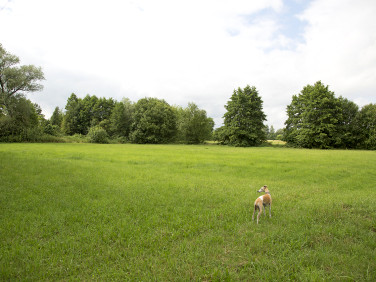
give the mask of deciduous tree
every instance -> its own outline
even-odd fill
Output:
[[[18,57],[6,51],[0,43],[0,136],[2,140],[9,140],[9,136],[13,136],[14,140],[19,141],[23,141],[23,136],[28,135],[22,134],[30,129],[38,127],[44,118],[41,112],[40,106],[25,98],[25,94],[29,92],[33,92],[42,90],[43,86],[38,82],[44,79],[43,73],[40,67],[36,67],[32,65],[19,65],[20,61]]]
[[[135,143],[169,143],[175,136],[177,128],[176,125],[176,116],[171,106],[166,101],[155,98],[143,98],[136,103],[132,127],[131,140]]]
[[[179,109],[178,128],[180,137],[184,142],[192,144],[198,144],[210,139],[212,135],[214,124],[213,118],[208,118],[205,110],[199,109],[197,105],[193,103],[189,103],[186,109]]]
[[[284,139],[289,143],[298,146],[308,148],[355,148],[360,146],[360,134],[359,127],[356,123],[358,112],[358,106],[354,103],[342,97],[336,98],[334,93],[328,89],[330,88],[319,81],[312,85],[308,85],[304,87],[300,94],[293,96],[291,104],[287,106],[287,112],[288,118],[285,123]]]
[[[307,148],[327,148],[340,147],[342,143],[341,139],[339,135],[339,130],[338,126],[342,117],[341,104],[339,100],[335,98],[334,92],[330,91],[330,89],[319,81],[312,85],[305,86],[299,95],[293,95],[292,102],[287,108],[287,113],[288,117],[286,123],[285,139],[290,143]]]
[[[11,98],[19,98],[26,93],[40,91],[44,88],[39,82],[45,78],[41,68],[33,65],[23,65],[19,66],[20,61],[18,57],[6,51],[0,43],[0,110],[4,115],[8,115],[12,112],[9,109],[10,105],[17,100]]]
[[[244,89],[238,88],[238,90],[234,90],[233,94],[225,107],[227,111],[224,116],[224,127],[221,131],[222,143],[237,146],[255,146],[260,144],[267,139],[264,130],[265,126],[263,121],[267,120],[262,107],[263,102],[256,88],[248,85]]]

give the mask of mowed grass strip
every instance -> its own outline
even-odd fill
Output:
[[[376,156],[374,151],[328,151],[279,148],[236,148],[220,146],[55,144],[0,144],[0,280],[190,280],[289,280],[376,280]],[[264,184],[268,185],[273,198],[272,219],[262,216],[258,225],[251,221],[253,201],[260,195],[256,191]]]

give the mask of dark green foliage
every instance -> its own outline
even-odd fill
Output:
[[[223,142],[223,141],[225,138],[225,127],[223,126],[220,127],[215,129],[213,133],[213,139],[214,141]]]
[[[94,108],[95,106],[98,102],[98,98],[95,96],[86,95],[83,99],[79,99],[78,101],[79,105],[79,115],[81,130],[81,132],[74,132],[76,133],[87,134],[89,130],[89,128],[93,125],[97,125],[98,123],[97,121],[93,122],[92,122],[94,118]]]
[[[309,148],[329,148],[334,147],[339,140],[334,139],[338,136],[336,126],[339,121],[339,116],[340,110],[338,101],[335,97],[333,92],[329,91],[328,86],[324,86],[319,80],[314,86],[306,85],[298,96],[294,95],[292,103],[287,107],[288,119],[286,122],[286,141],[290,142],[302,147]]]
[[[62,125],[63,133],[70,135],[77,134],[86,135],[90,127],[98,125],[107,132],[110,137],[122,142],[129,141],[136,143],[168,143],[176,140],[194,144],[201,143],[206,140],[211,139],[214,122],[212,118],[208,118],[205,111],[198,108],[194,103],[190,103],[186,109],[171,107],[166,101],[155,98],[148,98],[140,99],[135,105],[128,99],[123,99],[122,102],[115,102],[111,99],[99,98],[88,95],[83,99],[79,98],[73,93],[68,99]],[[59,116],[56,108],[54,116]],[[45,130],[50,131],[51,127]]]
[[[82,117],[80,113],[81,109],[79,98],[78,98],[73,92],[69,98],[68,97],[67,103],[65,107],[66,112],[65,113],[63,121],[63,129],[64,133],[68,135],[79,134],[83,134],[83,130],[82,125],[83,124]]]
[[[300,147],[309,148],[320,148],[324,149],[335,148],[352,148],[356,146],[357,140],[355,132],[356,128],[354,123],[358,108],[354,103],[342,97],[336,98],[333,92],[328,89],[330,88],[319,81],[313,86],[309,85],[305,86],[299,95],[294,95],[291,104],[287,106],[287,112],[288,118],[284,125],[286,125],[284,139],[289,143]]]
[[[197,144],[202,143],[206,140],[211,139],[214,125],[214,122],[212,118],[208,118],[205,110],[199,109],[197,105],[193,103],[189,103],[187,108],[183,109],[181,108],[177,109],[178,113],[178,134],[180,140],[186,143],[193,144]]]
[[[248,85],[243,89],[239,88],[235,91],[225,107],[227,111],[224,116],[224,127],[221,131],[220,137],[222,143],[237,146],[247,147],[248,146],[255,146],[259,145],[266,140],[266,136],[264,130],[265,127],[263,123],[266,119],[262,106],[263,102],[255,87],[251,87]]]
[[[109,122],[107,122],[110,118],[115,102],[112,98],[108,99],[104,98],[97,98],[94,94],[94,96],[87,95],[84,99],[78,98],[73,92],[68,99],[65,109],[66,111],[63,121],[63,130],[66,134],[70,135],[77,134],[81,134],[86,135],[88,132],[90,127],[99,124],[103,121],[102,127],[109,127]]]
[[[341,141],[340,146],[342,148],[356,148],[360,146],[360,138],[358,130],[358,127],[356,123],[356,119],[359,111],[359,107],[353,102],[343,97],[339,97],[338,100],[340,107],[341,111],[341,115],[339,117],[339,122],[337,127],[338,129],[338,137]]]
[[[105,129],[98,125],[97,125],[90,128],[88,133],[87,136],[90,143],[100,143],[105,144],[109,142],[108,139],[108,135]]]
[[[48,121],[43,124],[43,132],[46,134],[50,135],[55,136],[59,135],[60,131],[60,128],[56,125],[52,125],[51,122]]]
[[[176,116],[171,106],[166,101],[155,98],[143,98],[136,103],[132,127],[132,132],[130,138],[132,142],[137,143],[154,143],[154,144],[171,142],[175,136],[177,129],[176,120]]]
[[[8,136],[16,136],[19,135],[18,141],[22,141],[26,135],[25,132],[29,129],[34,128],[38,126],[38,115],[35,107],[33,103],[29,100],[25,98],[21,95],[14,95],[8,99],[8,104],[6,114],[4,112],[0,112],[0,138],[5,141],[10,140],[14,137],[8,138]]]
[[[370,104],[363,107],[359,112],[356,118],[356,123],[357,127],[360,146],[362,148],[376,150],[376,104]]]
[[[110,117],[110,127],[109,132],[114,136],[119,137],[123,137],[128,138],[131,130],[132,121],[133,117],[134,105],[129,99],[123,99],[123,101],[121,102],[116,103],[113,109],[112,113]]]
[[[91,101],[91,105],[94,105],[91,109],[92,118],[91,119],[91,125],[96,125],[102,122],[104,122],[104,126],[105,125],[109,126],[109,123],[104,121],[109,121],[112,111],[115,105],[115,101],[111,98],[107,99],[103,97],[98,99],[94,96],[90,97],[95,102]]]

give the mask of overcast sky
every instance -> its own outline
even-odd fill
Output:
[[[31,64],[42,67],[46,78],[43,92],[29,94],[28,98],[42,106],[46,118],[50,116],[56,106],[63,108],[72,92],[82,98],[88,94],[120,100],[125,96],[134,101],[144,97],[155,97],[166,100],[169,104],[185,106],[190,102],[194,102],[214,119],[217,127],[221,125],[225,105],[235,89],[249,85],[256,87],[264,103],[264,111],[267,116],[267,124],[282,128],[286,119],[286,106],[291,103],[291,96],[299,93],[304,86],[320,80],[334,91],[337,97],[341,95],[361,106],[376,102],[376,0],[227,0],[102,0],[0,0],[0,42],[7,51],[20,57],[22,64]]]

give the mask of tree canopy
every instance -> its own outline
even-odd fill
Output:
[[[309,85],[305,86],[299,95],[293,95],[292,102],[287,108],[288,118],[286,122],[286,140],[299,146],[309,148],[328,148],[333,147],[338,143],[339,143],[336,125],[339,123],[341,111],[339,101],[335,97],[333,92],[329,90],[328,86],[323,85],[320,80],[314,85]]]
[[[233,92],[233,94],[225,107],[227,111],[224,115],[224,127],[219,130],[219,138],[222,143],[231,145],[244,147],[249,146],[255,146],[260,144],[267,139],[264,129],[265,127],[264,122],[266,119],[262,106],[263,102],[257,90],[254,86],[250,87],[248,84],[244,89],[239,88]]]
[[[42,90],[43,86],[38,82],[44,79],[43,73],[40,67],[36,67],[32,65],[23,65],[19,66],[20,61],[18,57],[6,51],[0,43],[0,140],[13,140],[18,141],[27,140],[30,132],[39,125],[41,114],[41,110],[39,106],[26,99],[25,94],[29,92],[33,92]]]
[[[70,135],[77,134],[81,134],[86,135],[89,131],[90,127],[98,125],[102,123],[102,127],[106,127],[107,123],[108,123],[115,105],[115,101],[111,98],[99,98],[95,96],[86,95],[83,99],[78,98],[76,94],[72,93],[68,99],[65,108],[66,111],[63,120],[63,130],[66,134]]]
[[[44,75],[42,71],[41,67],[37,67],[33,65],[25,65],[19,66],[20,60],[18,57],[6,51],[0,43],[0,105],[1,111],[5,114],[9,114],[9,108],[15,100],[10,98],[17,96],[20,97],[20,96],[16,94],[25,94],[29,92],[41,91],[43,89],[43,85],[39,84],[39,81],[44,80]]]
[[[77,134],[86,135],[91,131],[91,136],[95,133],[99,132],[99,127],[105,130],[109,137],[114,138],[123,138],[120,140],[138,143],[165,143],[176,141],[187,143],[200,143],[211,138],[212,131],[214,126],[214,121],[206,116],[206,111],[200,109],[193,103],[189,103],[188,108],[172,107],[166,101],[155,98],[142,98],[136,103],[131,102],[128,98],[124,98],[120,103],[112,99],[102,98],[88,95],[82,99],[73,93],[68,99],[63,116],[62,127],[63,134],[72,135]],[[51,119],[51,124],[57,125],[60,115],[57,107]],[[91,140],[96,140],[96,138],[91,138]]]
[[[192,144],[197,144],[202,143],[207,140],[211,139],[214,125],[213,119],[208,117],[206,111],[201,109],[194,103],[189,103],[186,108],[178,108],[178,134],[180,139],[185,142]]]
[[[154,144],[171,142],[175,136],[177,129],[176,120],[176,116],[171,106],[166,101],[155,98],[143,98],[138,101],[135,106],[132,127],[132,132],[130,138],[134,143],[154,143]]]
[[[320,148],[324,149],[335,148],[364,148],[367,137],[363,134],[368,134],[367,126],[364,123],[366,119],[361,113],[367,112],[367,106],[359,112],[356,104],[342,97],[336,98],[334,92],[330,91],[328,86],[325,86],[320,80],[313,85],[306,85],[298,95],[293,95],[291,104],[287,106],[287,112],[288,118],[285,123],[286,126],[284,134],[284,139],[290,144],[301,147],[308,148]]]

